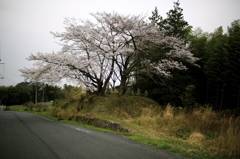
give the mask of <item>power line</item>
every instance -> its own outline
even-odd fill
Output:
[[[0,39],[0,62],[1,60],[1,48],[2,50],[1,45],[1,36]]]
[[[11,82],[11,83],[15,85],[18,84],[5,76],[6,77],[2,78],[2,80],[6,80],[5,79]]]
[[[14,84],[18,84],[17,83],[13,81],[7,77],[6,78],[5,71],[5,63],[0,63],[0,67],[1,65],[0,70],[0,80],[5,80],[5,79],[9,81]]]
[[[1,69],[0,72],[0,79],[3,79],[4,78],[4,74],[5,66],[4,68],[5,64],[6,63],[0,63],[0,66],[3,66],[1,67],[0,68]]]
[[[1,42],[0,44],[0,62],[1,60]]]

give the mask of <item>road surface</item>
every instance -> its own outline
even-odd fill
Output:
[[[124,136],[113,134],[100,132],[85,128],[55,121],[31,114],[22,112],[10,111],[0,111],[0,159],[162,159],[179,159],[184,158],[177,154],[161,150],[138,143],[125,139]]]

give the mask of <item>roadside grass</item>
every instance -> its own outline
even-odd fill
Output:
[[[59,106],[50,106],[43,112],[30,111],[32,113],[63,122],[96,130],[109,133],[116,133],[124,135],[131,140],[142,143],[161,149],[177,153],[186,157],[199,159],[210,158],[240,158],[240,153],[239,149],[240,145],[240,116],[228,116],[221,113],[213,111],[211,107],[196,105],[190,109],[186,109],[179,107],[172,107],[170,104],[164,107],[160,106],[155,102],[145,97],[129,96],[117,97],[115,93],[110,95],[102,96],[101,97],[97,96],[84,97],[80,100]],[[75,115],[84,115],[119,122],[127,127],[132,133],[120,133],[105,129],[96,127],[73,121],[66,119],[71,119]],[[17,111],[22,111],[21,106],[15,106]]]
[[[218,159],[222,159],[231,158],[229,157],[214,154],[203,150],[197,146],[191,145],[187,143],[173,139],[155,139],[143,137],[143,136],[134,135],[129,137],[128,138],[128,139],[145,144],[151,146],[155,147],[162,150],[165,150],[176,153],[183,156],[194,159],[206,159],[211,158]]]
[[[14,106],[9,106],[7,110],[4,111],[16,111],[25,112],[33,114],[47,118],[53,120],[66,123],[69,124],[76,125],[74,126],[79,126],[87,128],[94,130],[103,132],[108,133],[120,134],[123,135],[130,136],[133,134],[129,133],[117,132],[112,130],[103,128],[97,127],[90,125],[86,124],[83,122],[78,122],[64,119],[60,117],[61,118],[57,117],[56,117],[49,115],[49,113],[45,111],[28,111],[22,106],[24,105],[12,105]]]
[[[23,111],[21,112],[25,111],[25,107],[24,109],[23,105],[16,105],[12,106],[8,106],[3,110],[6,111]]]

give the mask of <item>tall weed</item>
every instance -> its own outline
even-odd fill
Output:
[[[224,154],[236,157],[236,158],[240,158],[240,117],[223,117],[221,120],[221,124],[219,128],[220,128],[219,136],[215,142],[217,149],[218,147],[218,152]]]
[[[49,112],[51,112],[53,116],[72,120],[76,114],[93,110],[98,113],[102,113],[118,120],[122,120],[126,123],[128,122],[136,127],[136,131],[148,137],[159,138],[164,135],[165,136],[178,139],[191,144],[200,146],[203,150],[237,158],[240,158],[240,117],[229,116],[225,116],[221,113],[215,111],[209,106],[202,106],[196,105],[191,108],[172,107],[170,104],[164,108],[144,97],[129,96],[118,98],[115,96],[109,96],[105,97],[83,97],[79,100],[74,102],[65,101],[59,102],[55,102],[55,107],[49,107]]]
[[[165,110],[158,109],[157,111],[153,109],[145,108],[139,108],[142,112],[140,116],[134,118],[132,121],[137,124],[150,129],[180,138],[184,140],[189,143],[203,147],[214,153],[238,158],[240,155],[240,149],[239,151],[240,143],[240,117],[233,117],[221,116],[221,113],[213,111],[211,107],[207,106],[203,107],[197,107],[190,109],[185,109],[172,107],[171,105],[167,105]],[[148,132],[153,132],[152,130]]]

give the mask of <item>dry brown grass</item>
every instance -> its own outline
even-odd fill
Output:
[[[192,144],[195,145],[199,146],[203,146],[204,143],[203,143],[205,139],[205,136],[202,134],[198,132],[193,132],[187,140],[187,142]]]
[[[231,117],[223,117],[221,120],[220,124],[221,124],[219,128],[220,128],[219,135],[215,141],[215,143],[219,153],[227,154],[228,155],[237,157],[235,158],[240,158],[240,117],[235,117],[237,118]]]
[[[175,108],[168,104],[165,109],[148,108],[144,107],[139,107],[141,114],[136,117],[131,117],[126,111],[122,111],[119,107],[114,111],[118,112],[123,112],[125,121],[138,125],[138,133],[142,131],[141,135],[154,138],[160,138],[160,136],[167,134],[171,136],[182,140],[193,145],[196,145],[204,149],[213,153],[235,157],[240,157],[240,117],[235,118],[233,117],[222,116],[218,113],[212,110],[212,108],[207,106],[203,107],[198,107],[192,110],[180,108]],[[157,137],[156,135],[161,135]]]
[[[220,113],[213,111],[211,107],[207,106],[196,106],[191,109],[178,108],[167,105],[164,109],[148,99],[135,97],[126,97],[118,98],[114,96],[111,97],[106,97],[102,98],[98,97],[96,101],[94,100],[91,101],[92,112],[97,116],[105,115],[122,122],[128,126],[134,134],[157,139],[164,137],[173,138],[190,144],[199,146],[203,150],[218,154],[231,156],[236,158],[240,158],[240,117],[236,117],[222,116]],[[69,119],[77,113],[80,113],[77,108],[80,103],[77,103],[63,108],[59,107],[51,110],[52,114],[58,117],[63,117]]]

